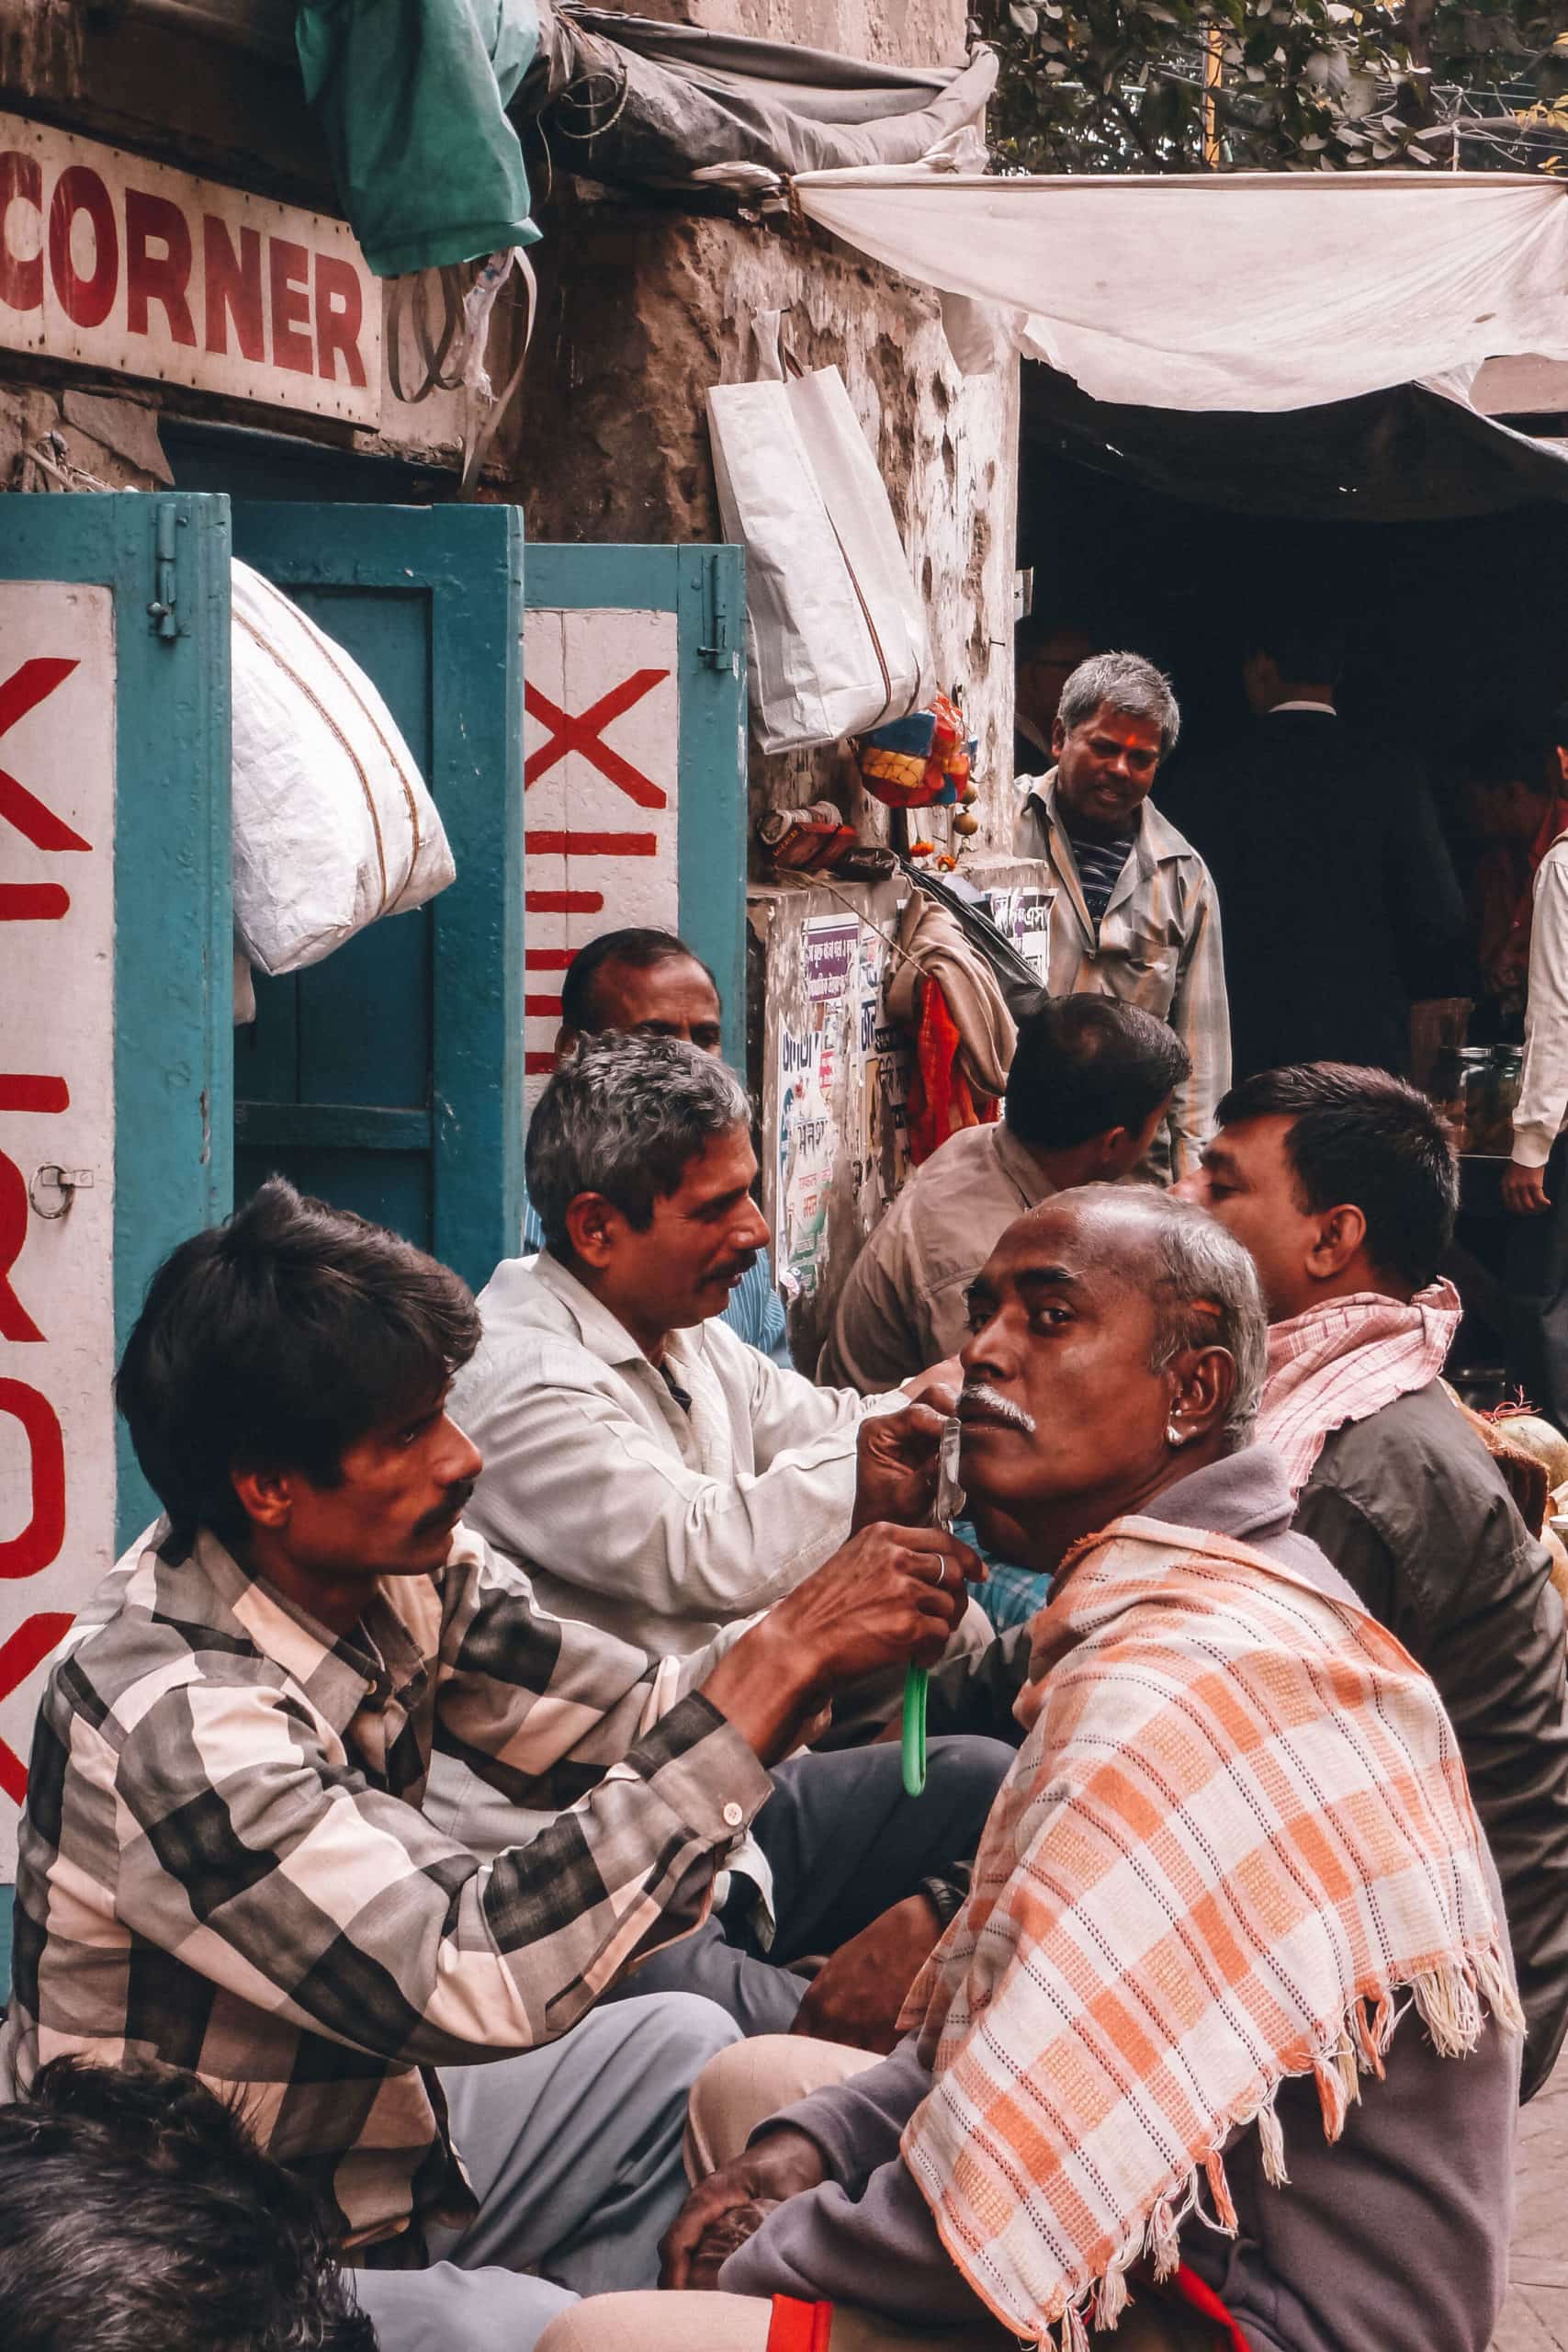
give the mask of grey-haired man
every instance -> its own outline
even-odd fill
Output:
[[[1217,898],[1203,859],[1149,801],[1157,773],[1178,741],[1180,714],[1169,682],[1151,662],[1131,652],[1109,652],[1081,662],[1063,689],[1052,736],[1056,765],[1043,775],[1021,778],[1014,853],[1042,862],[1054,892],[1048,985],[1054,997],[1089,990],[1133,1003],[1169,1023],[1189,1055],[1191,1073],[1177,1087],[1166,1132],[1151,1158],[1156,1168],[1179,1179],[1194,1171],[1230,1079],[1230,1032]]]
[[[479,1299],[484,1338],[455,1382],[452,1410],[485,1457],[466,1516],[495,1546],[524,1564],[544,1604],[656,1655],[694,1651],[789,1594],[863,1524],[920,1522],[934,1499],[933,1411],[915,1399],[944,1369],[880,1398],[818,1387],[744,1344],[717,1317],[768,1233],[750,1194],[757,1171],[745,1089],[722,1063],[682,1040],[615,1033],[585,1039],[554,1073],[535,1111],[527,1143],[527,1185],[547,1240],[537,1259],[503,1261]],[[806,1988],[778,1962],[835,1948],[886,1906],[912,1894],[981,1825],[1009,1760],[999,1744],[959,1738],[932,1750],[931,1783],[917,1805],[903,1798],[897,1749],[880,1746],[784,1765],[753,1857],[735,1860],[737,1886],[719,1920],[637,1973],[636,1988],[702,1991],[751,2030],[786,2030]],[[446,1826],[480,1851],[505,1840],[505,1818],[477,1777],[459,1786],[448,1776],[435,1787]],[[984,1615],[971,1603],[972,1640],[989,1636]]]

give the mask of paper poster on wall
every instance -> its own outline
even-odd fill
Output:
[[[887,1018],[885,1003],[887,951],[879,933],[863,926],[859,943],[858,1044],[861,1069],[862,1154],[856,1180],[862,1189],[879,1184],[889,1200],[904,1182],[909,1167],[907,1140],[908,1039]]]
[[[863,929],[853,913],[841,916],[810,918],[805,925],[805,965],[807,1001],[813,1005],[836,1003],[847,994],[857,966],[857,944]]]
[[[779,1140],[777,1262],[789,1285],[804,1293],[815,1288],[823,1243],[838,1147],[838,1132],[829,1097],[836,1058],[833,1043],[818,1031],[803,1033],[784,1023],[779,1031]]]
[[[1055,893],[1034,888],[993,889],[986,894],[987,906],[994,922],[1035,971],[1042,988],[1048,986],[1052,914]]]

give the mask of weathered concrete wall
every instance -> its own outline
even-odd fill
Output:
[[[749,379],[754,371],[751,323],[761,311],[782,311],[784,336],[802,368],[837,364],[876,455],[930,620],[937,680],[959,687],[978,739],[979,850],[1007,846],[1011,729],[1011,629],[1017,435],[1017,373],[964,379],[952,361],[932,296],[851,254],[817,232],[656,211],[599,189],[557,187],[537,263],[541,309],[525,384],[515,487],[535,539],[697,540],[720,537],[704,401],[712,383]],[[752,810],[808,801],[840,787],[837,756],[827,752],[752,760]],[[867,837],[886,838],[885,812],[852,794],[850,811]],[[944,841],[948,823],[939,812],[931,830]]]

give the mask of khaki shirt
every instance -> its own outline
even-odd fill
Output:
[[[1175,1090],[1166,1136],[1157,1141],[1151,1159],[1178,1179],[1192,1172],[1213,1129],[1215,1108],[1230,1084],[1230,1031],[1217,896],[1203,859],[1146,800],[1139,813],[1134,845],[1096,932],[1085,902],[1073,850],[1055,811],[1055,770],[1043,776],[1019,778],[1020,808],[1015,828],[1014,854],[1041,861],[1057,895],[1051,915],[1049,987],[1053,996],[1092,991],[1137,1005],[1169,1022],[1191,1058],[1191,1075]]]
[[[857,1258],[841,1294],[833,1329],[818,1363],[818,1378],[871,1393],[891,1386],[958,1351],[968,1338],[964,1292],[1007,1227],[1050,1195],[1055,1188],[1028,1150],[999,1123],[956,1132],[915,1171]]]

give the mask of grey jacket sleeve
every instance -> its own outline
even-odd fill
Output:
[[[822,2150],[831,2177],[821,2188],[789,2199],[773,2211],[759,2231],[725,2263],[718,2282],[725,2291],[758,2296],[781,2293],[807,2300],[842,2301],[929,2332],[932,2327],[985,2325],[986,2314],[942,2247],[929,2209],[897,2151],[902,2130],[931,2086],[911,2038],[874,2068],[811,2096],[761,2128],[764,2132],[784,2122],[807,2133]]]
[[[1499,1487],[1477,1534],[1468,1530],[1465,1558],[1452,1558],[1436,1507],[1397,1542],[1374,1523],[1361,1499],[1314,1476],[1301,1498],[1295,1526],[1319,1544],[1375,1615],[1392,1630],[1431,1675],[1452,1721],[1476,1808],[1498,1870],[1527,2027],[1522,2097],[1529,2098],[1546,2078],[1568,2031],[1568,1695],[1562,1607],[1550,1580],[1548,1561]]]

